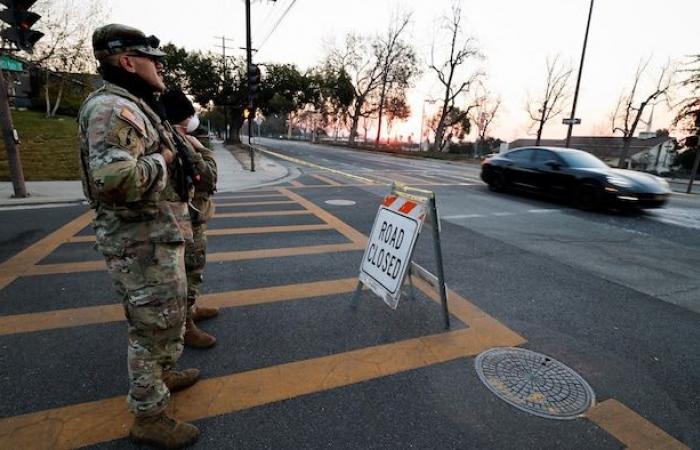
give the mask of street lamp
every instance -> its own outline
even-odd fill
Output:
[[[575,118],[577,102],[582,72],[586,50],[587,42],[591,19],[594,2],[594,0],[590,0],[590,5],[588,19],[585,34],[580,63],[574,97],[570,118],[563,120],[563,123],[568,124],[568,127],[565,147],[569,147],[574,123],[575,124],[579,124],[581,120]]]

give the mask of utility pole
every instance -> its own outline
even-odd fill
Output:
[[[248,72],[252,66],[252,47],[251,24],[250,0],[245,0],[246,14],[246,54],[247,68]],[[249,100],[248,105],[249,109],[248,122],[248,141],[250,156],[251,168],[251,172],[255,171],[254,153],[251,141],[252,131],[252,119],[255,115],[254,101],[251,86],[248,86]]]
[[[226,46],[226,41],[233,41],[233,39],[226,38],[224,35],[220,37],[214,37],[217,39],[221,39],[221,45],[216,47],[222,48],[222,56],[224,83],[225,88],[228,82],[227,77],[228,72],[227,67],[226,50],[231,48]],[[224,104],[224,142],[229,142],[229,133],[228,110],[228,104]]]
[[[590,0],[590,5],[588,19],[585,34],[579,69],[571,113],[570,117],[566,122],[568,125],[565,147],[569,147],[573,128],[573,125],[578,122],[575,117],[577,102],[585,56],[590,25],[593,8],[594,4],[594,0]]]

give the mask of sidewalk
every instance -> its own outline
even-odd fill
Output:
[[[217,192],[229,192],[242,190],[274,183],[288,175],[288,168],[260,154],[255,154],[256,172],[251,172],[244,167],[220,141],[212,141],[212,149],[214,150],[218,168],[218,175]],[[13,198],[14,190],[11,182],[0,182],[0,207],[26,206],[39,207],[45,205],[57,205],[84,202],[85,198],[83,194],[81,182],[77,181],[44,181],[26,182],[26,186],[29,196],[25,198]],[[243,148],[233,151],[244,153]]]

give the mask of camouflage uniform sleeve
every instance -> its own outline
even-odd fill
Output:
[[[211,192],[215,191],[218,175],[216,162],[214,158],[214,153],[212,150],[202,147],[196,150],[200,156],[202,169],[200,171],[201,177],[198,188]]]
[[[99,107],[92,115],[92,120],[87,120],[87,132],[89,144],[89,168],[98,201],[113,204],[120,204],[142,200],[151,193],[163,191],[167,183],[167,166],[161,153],[146,154],[147,146],[155,144],[149,138],[143,118],[135,111],[126,106],[118,105],[104,105],[101,112]]]
[[[211,192],[215,191],[216,187],[218,173],[213,151],[201,145],[202,144],[196,146],[190,141],[187,142],[187,147],[190,152],[190,156],[197,171],[200,176],[200,180],[196,184],[197,191],[204,192]]]

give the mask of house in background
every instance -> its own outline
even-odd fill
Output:
[[[629,167],[633,169],[657,173],[665,173],[670,172],[670,167],[673,162],[676,153],[677,143],[675,139],[666,135],[657,136],[653,133],[640,133],[640,137],[632,138],[628,156],[629,160]],[[622,137],[591,137],[580,136],[571,138],[570,147],[588,152],[596,156],[612,167],[617,167],[623,150],[624,143]],[[518,139],[509,144],[510,149],[518,147],[530,147],[535,146],[536,139]],[[541,139],[540,146],[564,147],[566,141],[562,139]]]

